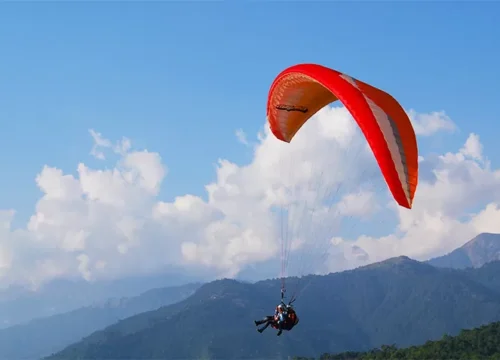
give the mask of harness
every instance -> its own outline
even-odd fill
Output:
[[[281,294],[281,299],[282,305],[287,307],[287,314],[282,325],[282,330],[291,330],[294,326],[298,324],[299,320],[294,309],[289,306],[297,299],[293,298],[287,305],[285,305],[283,298],[284,300],[284,293],[285,291],[282,287]],[[276,315],[274,317],[274,321],[272,322],[271,327],[278,329],[278,319]]]
[[[299,320],[294,310],[290,308],[286,316],[282,325],[282,330],[291,330],[294,326],[298,324]],[[275,316],[274,320],[276,320],[270,325],[274,328],[276,329],[280,328],[278,326],[277,319]]]

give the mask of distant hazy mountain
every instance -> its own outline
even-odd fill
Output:
[[[85,336],[127,317],[139,313],[156,309],[162,306],[171,304],[182,300],[193,294],[195,290],[199,288],[200,284],[190,284],[181,286],[149,290],[138,297],[116,299],[110,300],[98,305],[78,309],[67,313],[59,314],[44,318],[33,320],[27,323],[0,330],[0,360],[36,359],[45,356],[62,349],[66,346],[81,339]]]
[[[443,256],[429,260],[428,263],[434,266],[461,269],[469,267],[480,267],[489,262],[497,260],[500,260],[500,234],[482,233],[471,240],[461,247]]]
[[[150,289],[173,286],[202,281],[204,279],[189,277],[180,272],[169,272],[157,274],[131,277],[109,281],[88,282],[83,280],[55,280],[48,283],[36,291],[32,291],[18,286],[0,291],[0,329],[8,327],[16,324],[25,323],[33,319],[66,312],[103,301],[113,297],[127,297],[136,296]]]
[[[285,358],[289,356],[316,356],[324,352],[334,353],[349,350],[363,350],[386,344],[405,346],[423,343],[430,339],[437,339],[446,333],[453,335],[463,328],[470,328],[500,320],[500,264],[483,269],[456,270],[439,268],[404,257],[399,257],[353,270],[322,276],[310,276],[303,279],[307,288],[295,303],[300,322],[296,328],[280,337],[270,328],[262,334],[256,332],[253,320],[271,313],[279,299],[280,281],[271,280],[248,284],[230,280],[217,281],[204,285],[184,301],[126,319],[93,334],[48,358],[52,360],[92,359],[200,359]]]

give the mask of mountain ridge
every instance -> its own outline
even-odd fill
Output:
[[[470,267],[478,268],[492,261],[500,260],[500,234],[490,233],[481,233],[458,248],[445,255],[428,260],[427,263],[437,267],[443,267],[459,269],[464,269]]]
[[[153,289],[149,290],[138,296],[128,298],[124,297],[112,299],[65,313],[54,315],[46,318],[34,319],[27,323],[17,325],[4,329],[0,329],[0,360],[27,360],[44,356],[59,350],[93,332],[135,314],[154,309],[182,300],[192,294],[201,284],[194,283],[181,286]]]
[[[385,343],[395,343],[401,346],[417,344],[440,337],[444,333],[454,334],[463,328],[479,326],[500,319],[500,281],[486,281],[490,276],[499,277],[494,273],[479,274],[477,269],[467,270],[442,269],[405,257],[399,257],[355,269],[321,276],[311,275],[306,277],[307,289],[295,303],[301,324],[277,339],[271,328],[262,334],[257,334],[252,321],[271,313],[279,298],[280,280],[265,280],[251,284],[243,284],[233,280],[221,280],[203,285],[193,295],[178,303],[143,314],[139,314],[99,331],[47,358],[52,360],[91,359],[183,358],[214,357],[219,359],[276,358],[298,355],[314,356],[319,352],[337,352],[345,350],[366,350]]]
[[[91,282],[81,279],[73,279],[61,278],[45,283],[35,290],[19,285],[0,290],[0,329],[9,327],[14,325],[26,323],[32,320],[67,312],[98,303],[104,302],[113,297],[132,297],[137,296],[148,290],[155,288],[175,286],[203,281],[201,278],[196,279],[181,272],[168,269],[162,272],[147,274],[140,274],[123,278]]]

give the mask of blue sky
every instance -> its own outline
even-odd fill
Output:
[[[477,132],[494,164],[500,163],[500,155],[496,153],[499,110],[498,93],[500,54],[498,42],[500,27],[497,23],[500,3],[418,2],[347,3],[343,2],[257,2],[73,3],[11,3],[0,4],[0,139],[3,149],[0,153],[0,208],[16,208],[24,222],[29,216],[40,193],[35,184],[34,177],[46,163],[74,174],[79,161],[92,165],[96,162],[89,154],[92,143],[87,129],[94,128],[110,139],[130,137],[134,146],[160,152],[170,171],[161,196],[165,199],[184,193],[203,194],[203,186],[214,178],[214,164],[219,157],[242,163],[249,161],[252,153],[236,141],[234,133],[239,127],[252,136],[264,123],[267,91],[274,77],[285,67],[302,62],[320,63],[344,72],[389,91],[406,107],[422,112],[445,110],[461,130],[458,136],[445,136],[421,141],[421,152],[456,150],[463,144],[469,132]]]

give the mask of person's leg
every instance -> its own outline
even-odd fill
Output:
[[[255,325],[257,326],[265,323],[271,320],[269,319],[272,319],[272,316],[267,316],[261,320],[258,320],[254,321]]]
[[[278,329],[277,336],[280,336],[282,334],[283,328],[283,324],[284,323],[280,322],[278,324]]]
[[[264,326],[258,329],[256,330],[261,333],[272,323],[268,321],[269,322],[266,322]]]
[[[265,316],[267,317],[262,320],[258,321],[259,325],[265,323],[265,325],[257,330],[258,331],[261,333],[272,323],[274,319],[273,316]],[[255,321],[255,322],[257,326],[257,321]]]

